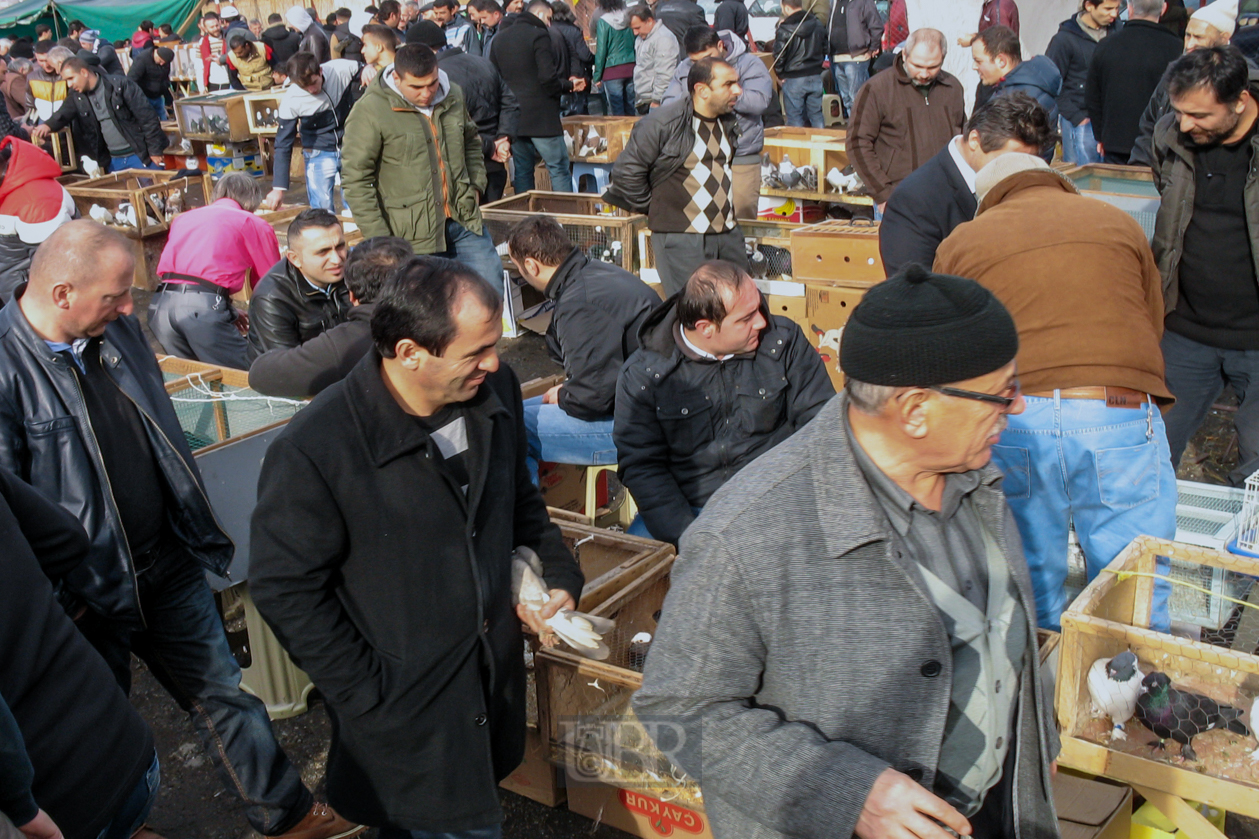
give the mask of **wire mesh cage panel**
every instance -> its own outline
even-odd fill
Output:
[[[628,271],[636,272],[639,267],[635,252],[636,233],[646,227],[646,215],[630,213],[606,203],[596,194],[541,192],[536,190],[484,205],[481,209],[485,225],[500,254],[506,258],[506,242],[512,226],[533,214],[549,214],[559,222],[575,245],[591,258],[619,265]]]
[[[1251,758],[1259,744],[1243,723],[1259,695],[1259,588],[1253,585],[1259,562],[1227,553],[1142,536],[1137,538],[1092,582],[1063,615],[1056,707],[1063,734],[1063,765],[1134,783],[1259,818],[1259,762]],[[1130,650],[1143,677],[1136,718],[1125,724],[1126,735],[1117,736],[1111,717],[1098,707],[1089,686],[1090,668]],[[1218,630],[1203,630],[1193,638],[1156,632],[1150,626],[1159,556],[1171,559],[1172,610],[1210,613],[1219,608],[1226,617]],[[1190,722],[1192,708],[1204,709],[1218,723],[1209,727]],[[1155,672],[1165,674],[1173,691],[1165,701],[1152,678]]]
[[[1246,492],[1239,488],[1211,485],[1178,479],[1177,529],[1175,540],[1214,549],[1224,549],[1236,532],[1240,521],[1246,518],[1244,513]],[[1255,498],[1259,502],[1259,491]]]
[[[193,453],[289,420],[307,403],[303,401],[264,396],[248,388],[247,373],[169,357],[159,359],[166,387],[186,441]]]
[[[1244,487],[1243,506],[1239,512],[1236,543],[1238,548],[1253,553],[1259,553],[1259,471],[1246,479]]]

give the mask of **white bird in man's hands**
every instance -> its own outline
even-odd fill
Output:
[[[1089,670],[1087,682],[1090,695],[1096,709],[1110,717],[1113,724],[1112,738],[1116,740],[1127,739],[1122,726],[1133,716],[1141,690],[1143,675],[1139,668],[1136,656],[1130,651],[1126,651],[1110,659],[1102,658],[1095,661]]]
[[[602,639],[615,625],[613,621],[566,609],[562,609],[545,621],[545,625],[577,652],[586,657],[597,660],[605,660],[610,654],[610,649]],[[512,571],[512,589],[514,602],[532,611],[542,612],[550,597],[541,578],[543,572],[540,559],[532,549],[521,545],[513,552]],[[543,637],[543,643],[554,640]]]

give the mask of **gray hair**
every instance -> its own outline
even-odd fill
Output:
[[[11,60],[8,66],[9,71],[24,75],[30,72],[35,66],[31,60],[24,58],[16,58]]]
[[[405,8],[412,9],[418,12],[420,7],[417,0],[407,0],[403,5]]]
[[[47,56],[47,60],[55,67],[60,68],[61,64],[68,59],[76,57],[76,53],[68,48],[61,46],[56,46],[49,50]]]
[[[888,401],[896,395],[901,388],[891,386],[875,385],[859,381],[850,377],[845,377],[844,390],[850,404],[862,413],[869,415],[877,415],[882,412]]]
[[[235,201],[245,210],[249,212],[255,211],[262,202],[264,194],[261,186],[253,176],[240,172],[232,172],[222,176],[215,187],[213,197],[216,201],[223,198],[229,198]]]
[[[252,26],[256,24],[260,26],[262,25],[262,21],[257,18],[253,18],[248,21],[248,25],[252,27]]]
[[[1128,4],[1129,8],[1129,17],[1134,18],[1157,19],[1161,16],[1163,0],[1129,0]]]
[[[947,40],[943,33],[938,30],[930,28],[919,28],[910,33],[903,45],[902,50],[902,55],[909,55],[919,45],[929,45],[937,47],[942,58],[947,57],[948,45]]]
[[[13,43],[12,39],[8,38],[0,38],[0,48],[11,48]]]

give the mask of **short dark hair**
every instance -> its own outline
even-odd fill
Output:
[[[61,70],[63,71],[68,68],[73,72],[77,73],[91,68],[86,60],[78,56],[68,58],[61,64]]]
[[[547,0],[528,0],[526,7],[526,12],[536,15],[534,10],[544,9],[549,12],[552,12],[551,3]],[[436,7],[436,2],[434,4]]]
[[[984,30],[977,35],[976,40],[983,45],[984,51],[989,57],[994,59],[1001,54],[1013,59],[1016,63],[1021,63],[1022,59],[1020,42],[1018,34],[1011,28],[1003,25],[997,25]]]
[[[283,23],[283,17],[278,13],[273,13],[268,16],[267,22],[270,24]]]
[[[403,238],[390,236],[380,236],[367,239],[356,246],[350,253],[344,265],[344,280],[347,288],[360,304],[376,302],[385,284],[403,263],[414,255],[413,247]]]
[[[627,18],[637,18],[643,21],[655,20],[655,14],[647,4],[644,3],[636,5],[629,9]]]
[[[1022,91],[1014,91],[1007,94],[996,96],[975,110],[964,129],[964,136],[968,137],[972,131],[977,132],[981,149],[985,152],[992,152],[1004,146],[1011,140],[1043,150],[1052,148],[1059,138],[1056,127],[1051,124],[1047,113],[1034,97]]]
[[[37,24],[35,27],[35,31],[37,35],[41,35],[45,33],[51,33],[51,27],[45,24]]]
[[[369,5],[364,8],[364,12],[368,14],[374,15],[378,13],[379,9],[374,5]]]
[[[146,32],[151,32],[154,26],[153,22],[150,20],[144,20],[140,23],[139,30]]]
[[[684,46],[685,52],[688,56],[711,48],[721,43],[720,36],[712,27],[695,25],[687,29],[684,38]]]
[[[600,10],[606,13],[620,10],[625,8],[624,0],[597,0]]]
[[[382,291],[371,321],[372,338],[378,352],[385,358],[393,358],[398,341],[409,339],[435,355],[442,356],[457,335],[454,307],[463,293],[471,294],[490,311],[497,311],[502,303],[493,287],[474,271],[462,263],[444,258],[414,256],[397,269]]]
[[[311,84],[321,71],[318,59],[312,52],[300,51],[290,57],[285,65],[285,73],[294,83],[301,87]]]
[[[551,5],[553,17],[553,21],[557,21],[575,23],[576,19],[573,5],[567,0],[552,0]]]
[[[399,0],[383,0],[379,5],[377,15],[378,19],[383,20],[395,14],[401,14],[401,5]]]
[[[687,77],[687,91],[693,97],[696,86],[700,84],[711,87],[715,69],[718,66],[732,67],[729,63],[723,59],[712,57],[708,57],[692,64]]]
[[[76,19],[71,21],[67,24],[68,31],[72,33],[78,31],[87,29],[86,25],[80,20]]]
[[[400,77],[405,75],[415,78],[421,78],[431,75],[437,68],[437,57],[435,52],[425,44],[419,43],[408,43],[398,49],[395,57],[394,70]]]
[[[508,237],[508,250],[511,257],[519,261],[531,258],[548,267],[558,266],[571,254],[575,246],[561,225],[552,217],[540,214],[527,217],[516,224],[511,230]]]
[[[456,0],[434,0],[433,4],[434,8],[449,8],[457,10],[461,5]]]
[[[495,0],[471,0],[468,4],[470,8],[473,8],[482,13],[491,12],[495,12],[502,13],[502,6]]]
[[[365,24],[362,28],[361,40],[365,40],[370,37],[381,42],[389,49],[396,49],[397,45],[397,33],[392,29],[382,24],[374,23],[370,24]]]
[[[1197,88],[1211,88],[1220,104],[1236,103],[1248,86],[1248,65],[1242,53],[1235,46],[1225,45],[1216,47],[1198,49],[1184,55],[1172,63],[1166,75],[1168,95],[1174,100]]]
[[[745,282],[753,282],[749,274],[737,265],[723,260],[711,260],[700,265],[688,280],[677,301],[677,318],[685,329],[694,329],[702,319],[718,324],[724,320],[728,313],[722,294],[722,288],[735,295]]]
[[[228,40],[228,45],[229,49],[234,50],[238,47],[246,43],[253,44],[247,37],[240,32],[236,30]]]
[[[343,18],[348,20],[352,15],[352,13],[350,9],[343,7],[339,7],[341,8],[336,9],[335,13],[338,18]]]
[[[174,33],[173,25],[169,23],[163,23],[158,26],[158,30],[160,34],[165,34],[170,35]]]
[[[213,11],[208,11],[202,15],[201,20],[215,19],[219,21],[220,17],[219,14]]]
[[[337,215],[326,209],[314,208],[308,208],[297,215],[288,227],[286,235],[289,247],[307,229],[326,229],[334,226],[341,227],[341,222]]]
[[[57,45],[51,41],[46,40],[36,42],[33,47],[34,54],[41,55],[46,54]]]

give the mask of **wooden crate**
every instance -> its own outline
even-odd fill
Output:
[[[260,136],[275,136],[278,131],[278,114],[282,91],[263,91],[245,94],[243,98],[245,105],[245,112],[248,128],[251,135]]]
[[[174,81],[190,82],[195,81],[199,84],[201,79],[203,66],[198,42],[184,44],[179,44],[172,47],[174,54],[170,78]]]
[[[550,214],[560,223],[575,245],[594,258],[604,259],[604,253],[612,255],[604,261],[611,261],[632,272],[637,270],[635,247],[637,232],[646,228],[646,215],[629,213],[606,203],[597,195],[577,193],[545,192],[535,190],[521,195],[514,195],[480,207],[484,222],[496,247],[505,243],[512,227],[521,220],[535,214]]]
[[[262,432],[288,422],[305,403],[294,400],[266,397],[249,389],[247,372],[169,356],[157,356],[167,390],[186,440],[193,451],[199,454],[245,436]]]
[[[72,134],[70,128],[64,128],[49,134],[50,153],[64,174],[75,171],[79,165]]]
[[[614,162],[624,148],[633,127],[640,117],[635,116],[571,116],[562,118],[564,134],[569,147],[570,160],[574,162],[608,164]],[[607,147],[585,155],[581,154],[588,133],[592,126],[605,141]]]
[[[242,142],[250,139],[252,135],[246,113],[245,94],[233,91],[204,94],[175,100],[174,105],[181,136],[188,139],[219,143],[228,142]]]
[[[1249,710],[1259,687],[1259,659],[1254,650],[1259,641],[1259,621],[1255,609],[1222,601],[1238,613],[1235,637],[1230,640],[1228,627],[1195,640],[1150,630],[1156,557],[1170,557],[1172,580],[1195,581],[1208,592],[1218,589],[1253,604],[1259,603],[1253,577],[1259,576],[1259,561],[1221,552],[1142,536],[1134,540],[1081,594],[1062,616],[1062,635],[1055,707],[1062,732],[1062,765],[1253,817],[1259,817],[1259,764],[1248,760],[1256,739],[1225,731],[1211,731],[1194,738],[1194,746],[1204,762],[1187,765],[1178,756],[1179,747],[1170,741],[1166,753],[1157,755],[1148,744],[1155,736],[1135,719],[1126,725],[1127,740],[1115,741],[1110,738],[1111,720],[1093,716],[1086,675],[1093,662],[1129,650],[1137,655],[1143,672],[1164,671],[1176,685]],[[1211,602],[1206,594],[1190,586],[1173,583],[1172,615]]]
[[[765,128],[764,153],[768,155],[770,162],[777,166],[786,156],[796,167],[811,165],[817,169],[818,182],[816,190],[762,188],[763,195],[870,204],[869,196],[843,195],[831,192],[825,181],[826,175],[832,168],[845,169],[849,164],[846,148],[846,130],[782,126]]]
[[[799,281],[819,281],[857,288],[866,288],[885,279],[885,271],[879,250],[878,224],[859,220],[828,220],[791,231],[791,248],[794,278]]]
[[[583,516],[581,521],[572,521],[566,515],[551,518],[560,528],[564,542],[577,559],[585,577],[579,611],[592,612],[630,584],[663,563],[671,562],[676,550],[670,544],[591,526]]]

